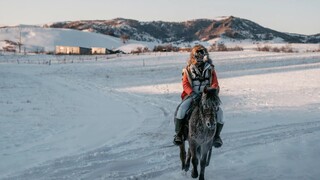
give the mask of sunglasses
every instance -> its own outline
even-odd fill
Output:
[[[201,50],[196,51],[194,55],[197,60],[200,59],[198,60],[202,60],[203,59],[206,54],[207,56],[207,52],[203,49],[199,49]]]

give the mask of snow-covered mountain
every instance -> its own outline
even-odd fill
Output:
[[[248,43],[244,46],[255,44],[255,42],[282,43],[320,43],[320,34],[312,35],[304,35],[280,32],[267,28],[261,26],[249,20],[231,16],[229,17],[222,17],[215,19],[199,19],[182,22],[166,22],[162,21],[142,22],[135,20],[119,18],[111,20],[94,20],[78,21],[58,22],[39,26],[33,25],[5,26],[0,27],[0,49],[19,51],[17,43],[22,43],[23,45],[21,52],[47,51],[53,51],[56,45],[91,47],[104,47],[110,49],[119,49],[125,52],[129,52],[133,51],[139,47],[153,49],[155,45],[166,43],[173,43],[174,46],[192,46],[193,44],[200,43],[206,46],[217,42],[230,43]],[[125,35],[129,40],[124,44],[123,42]]]
[[[312,35],[303,35],[279,32],[265,27],[263,27],[256,23],[249,20],[231,16],[227,17],[223,17],[218,19],[199,19],[182,22],[166,22],[162,21],[142,22],[136,20],[120,18],[109,20],[93,20],[77,21],[59,22],[45,25],[45,27],[75,29],[85,31],[95,32],[118,37],[123,35],[127,35],[132,39],[142,41],[154,41],[156,40],[164,42],[189,42],[198,40],[205,41],[219,37],[226,37],[238,40],[243,40],[248,39],[256,41],[263,41],[277,39],[289,43],[316,43],[320,42],[320,34]]]
[[[25,47],[27,52],[34,51],[53,51],[56,46],[60,45],[69,46],[94,47],[104,47],[110,49],[115,49],[120,48],[124,45],[124,50],[127,44],[135,44],[135,47],[138,46],[153,48],[153,43],[147,42],[139,42],[134,40],[130,40],[124,44],[121,39],[108,35],[97,33],[80,31],[72,29],[50,28],[45,28],[37,26],[25,26],[9,27],[4,27],[0,28],[0,49],[5,47],[14,46],[13,48],[16,49],[17,43],[22,42],[23,46],[21,51],[23,52]]]

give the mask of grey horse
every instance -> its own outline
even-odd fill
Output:
[[[218,109],[221,102],[218,96],[218,93],[216,89],[208,89],[206,93],[202,93],[200,102],[193,102],[193,109],[189,120],[188,127],[188,132],[187,137],[189,145],[188,151],[188,155],[186,157],[185,143],[180,144],[180,157],[182,164],[182,169],[188,172],[190,165],[190,160],[191,160],[193,167],[191,175],[193,178],[197,178],[199,175],[199,180],[204,180],[205,167],[209,165],[211,157],[213,138],[216,132],[217,119],[216,110]],[[200,158],[200,177],[197,168],[198,164]]]

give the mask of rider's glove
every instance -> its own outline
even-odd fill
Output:
[[[220,88],[219,87],[217,88],[209,87],[205,87],[204,92],[207,93],[212,94],[219,95]]]
[[[194,102],[198,102],[199,101],[201,97],[200,98],[200,94],[193,92],[192,92],[190,96],[191,96]]]

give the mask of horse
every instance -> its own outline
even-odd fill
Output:
[[[185,145],[184,141],[180,146],[180,158],[182,165],[182,170],[188,171],[190,166],[190,159],[192,162],[193,167],[191,175],[194,179],[195,178],[199,177],[200,180],[203,180],[204,178],[205,167],[209,165],[211,157],[213,139],[216,132],[217,118],[216,112],[221,102],[216,89],[208,88],[207,91],[202,93],[200,102],[193,102],[192,107],[192,111],[190,117],[188,121],[188,126],[185,126],[184,135],[188,134],[184,140],[188,140],[189,147],[187,156],[186,157]],[[199,159],[200,159],[200,177],[197,168]]]

